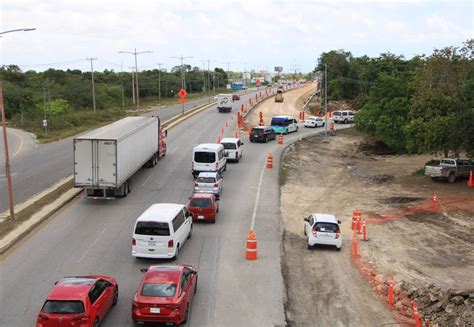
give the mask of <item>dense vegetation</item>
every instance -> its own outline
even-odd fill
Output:
[[[384,142],[399,153],[440,153],[456,155],[461,151],[466,151],[470,156],[474,156],[474,40],[469,40],[460,47],[448,47],[435,51],[429,56],[421,55],[408,60],[390,53],[382,54],[379,58],[353,57],[350,53],[342,50],[323,53],[319,60],[318,71],[324,71],[324,63],[328,68],[328,98],[334,100],[346,99],[352,101],[354,107],[361,110],[356,117],[356,128]]]
[[[3,82],[4,101],[7,119],[11,120],[15,126],[29,130],[37,134],[39,138],[48,139],[54,139],[55,135],[66,136],[61,132],[66,131],[69,135],[119,118],[125,115],[125,109],[133,109],[132,73],[110,71],[94,72],[97,112],[92,112],[92,96],[91,73],[78,70],[64,70],[49,69],[42,72],[30,71],[22,72],[16,65],[0,67],[0,78]],[[139,72],[140,98],[142,102],[158,100],[159,96],[163,99],[175,97],[181,86],[181,74],[179,65],[168,72],[153,70]],[[220,67],[211,72],[203,71],[196,67],[186,66],[186,89],[190,94],[200,92],[204,89],[223,88],[228,81],[227,73]],[[48,135],[42,131],[42,119],[48,119]],[[159,80],[161,80],[161,92],[159,92]]]

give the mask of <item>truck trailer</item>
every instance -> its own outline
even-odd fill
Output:
[[[157,163],[158,159],[166,154],[166,131],[163,130],[159,117],[126,117],[116,122],[83,134],[73,139],[74,151],[74,187],[84,188],[87,196],[97,198],[104,198],[125,197],[131,190],[130,178],[143,166],[154,167]]]

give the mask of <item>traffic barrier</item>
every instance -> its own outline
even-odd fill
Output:
[[[283,134],[279,134],[278,137],[278,144],[283,144]]]
[[[437,211],[437,203],[438,201],[437,196],[435,193],[433,196],[433,211]]]
[[[218,145],[219,144],[221,143],[220,140],[221,139],[219,135],[218,137],[217,140]]]
[[[390,279],[389,283],[388,298],[388,303],[389,307],[392,307],[393,303],[393,294],[394,284],[393,275],[392,273]]]
[[[267,158],[267,162],[266,167],[270,169],[273,167],[273,157],[270,151]]]
[[[469,179],[467,185],[468,183],[468,187],[474,187],[473,172],[474,171],[470,171]]]
[[[421,318],[417,309],[417,306],[415,301],[412,301],[413,318],[415,321],[415,326],[417,327],[421,327]]]
[[[363,239],[364,241],[368,241],[367,234],[367,225],[365,217],[362,221],[363,237]]]
[[[256,237],[252,229],[250,229],[247,239],[246,246],[246,254],[245,256],[246,260],[256,260],[257,258],[257,242]]]
[[[353,212],[352,216],[352,220],[351,229],[354,230],[356,229],[357,225],[357,221],[358,217],[362,216],[361,215],[361,212],[357,210]]]
[[[358,246],[357,235],[355,231],[354,230],[353,243],[353,253],[354,257],[357,257],[358,255]]]
[[[362,223],[361,219],[362,221],[360,214],[357,218],[356,230],[358,234],[361,234],[362,232]]]

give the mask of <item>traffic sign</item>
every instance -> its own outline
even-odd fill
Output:
[[[184,89],[180,89],[180,91],[178,93],[179,100],[177,101],[182,102],[187,102],[186,98],[188,94],[187,93]]]

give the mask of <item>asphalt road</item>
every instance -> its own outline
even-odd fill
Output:
[[[32,326],[40,309],[54,282],[64,276],[95,273],[111,275],[118,279],[120,289],[119,303],[112,310],[102,326],[132,326],[130,310],[133,295],[142,277],[138,269],[163,261],[135,259],[130,255],[132,229],[136,218],[151,204],[157,202],[187,203],[193,184],[191,173],[192,147],[199,143],[214,142],[221,128],[231,115],[218,113],[212,108],[185,121],[168,132],[168,152],[155,168],[140,170],[133,178],[133,189],[127,198],[110,201],[91,200],[81,197],[73,201],[31,235],[9,251],[0,260],[1,291],[0,308],[0,326]],[[247,135],[243,135],[244,144],[244,155],[239,164],[230,164],[224,175],[224,188],[220,203],[220,211],[216,224],[195,224],[192,239],[185,244],[180,254],[179,262],[193,264],[199,269],[199,289],[193,305],[189,325],[194,326],[271,326],[284,324],[284,290],[280,264],[281,246],[281,221],[279,204],[278,163],[282,146],[273,141],[267,144],[249,144]],[[250,262],[245,260],[245,239],[254,218],[258,244],[258,261]],[[285,137],[285,141],[295,140],[303,135],[314,133],[318,130],[300,128],[299,132]],[[274,156],[274,170],[265,169],[266,156],[270,150]]]
[[[67,138],[59,141],[46,144],[35,144],[35,140],[32,135],[23,131],[14,129],[9,129],[8,137],[11,157],[11,171],[14,189],[14,204],[23,202],[33,195],[44,190],[57,182],[61,179],[73,173],[73,164],[72,137]],[[0,206],[0,212],[8,209],[7,182],[5,172],[4,157],[3,134],[0,133],[1,148],[0,161]],[[164,107],[157,107],[156,111],[147,112],[145,116],[159,115],[162,121],[164,121],[180,113],[182,109],[181,104]],[[187,111],[199,105],[208,103],[208,98],[204,98],[184,103],[184,110]],[[254,94],[255,90],[248,90],[238,92],[243,94],[247,92]]]

